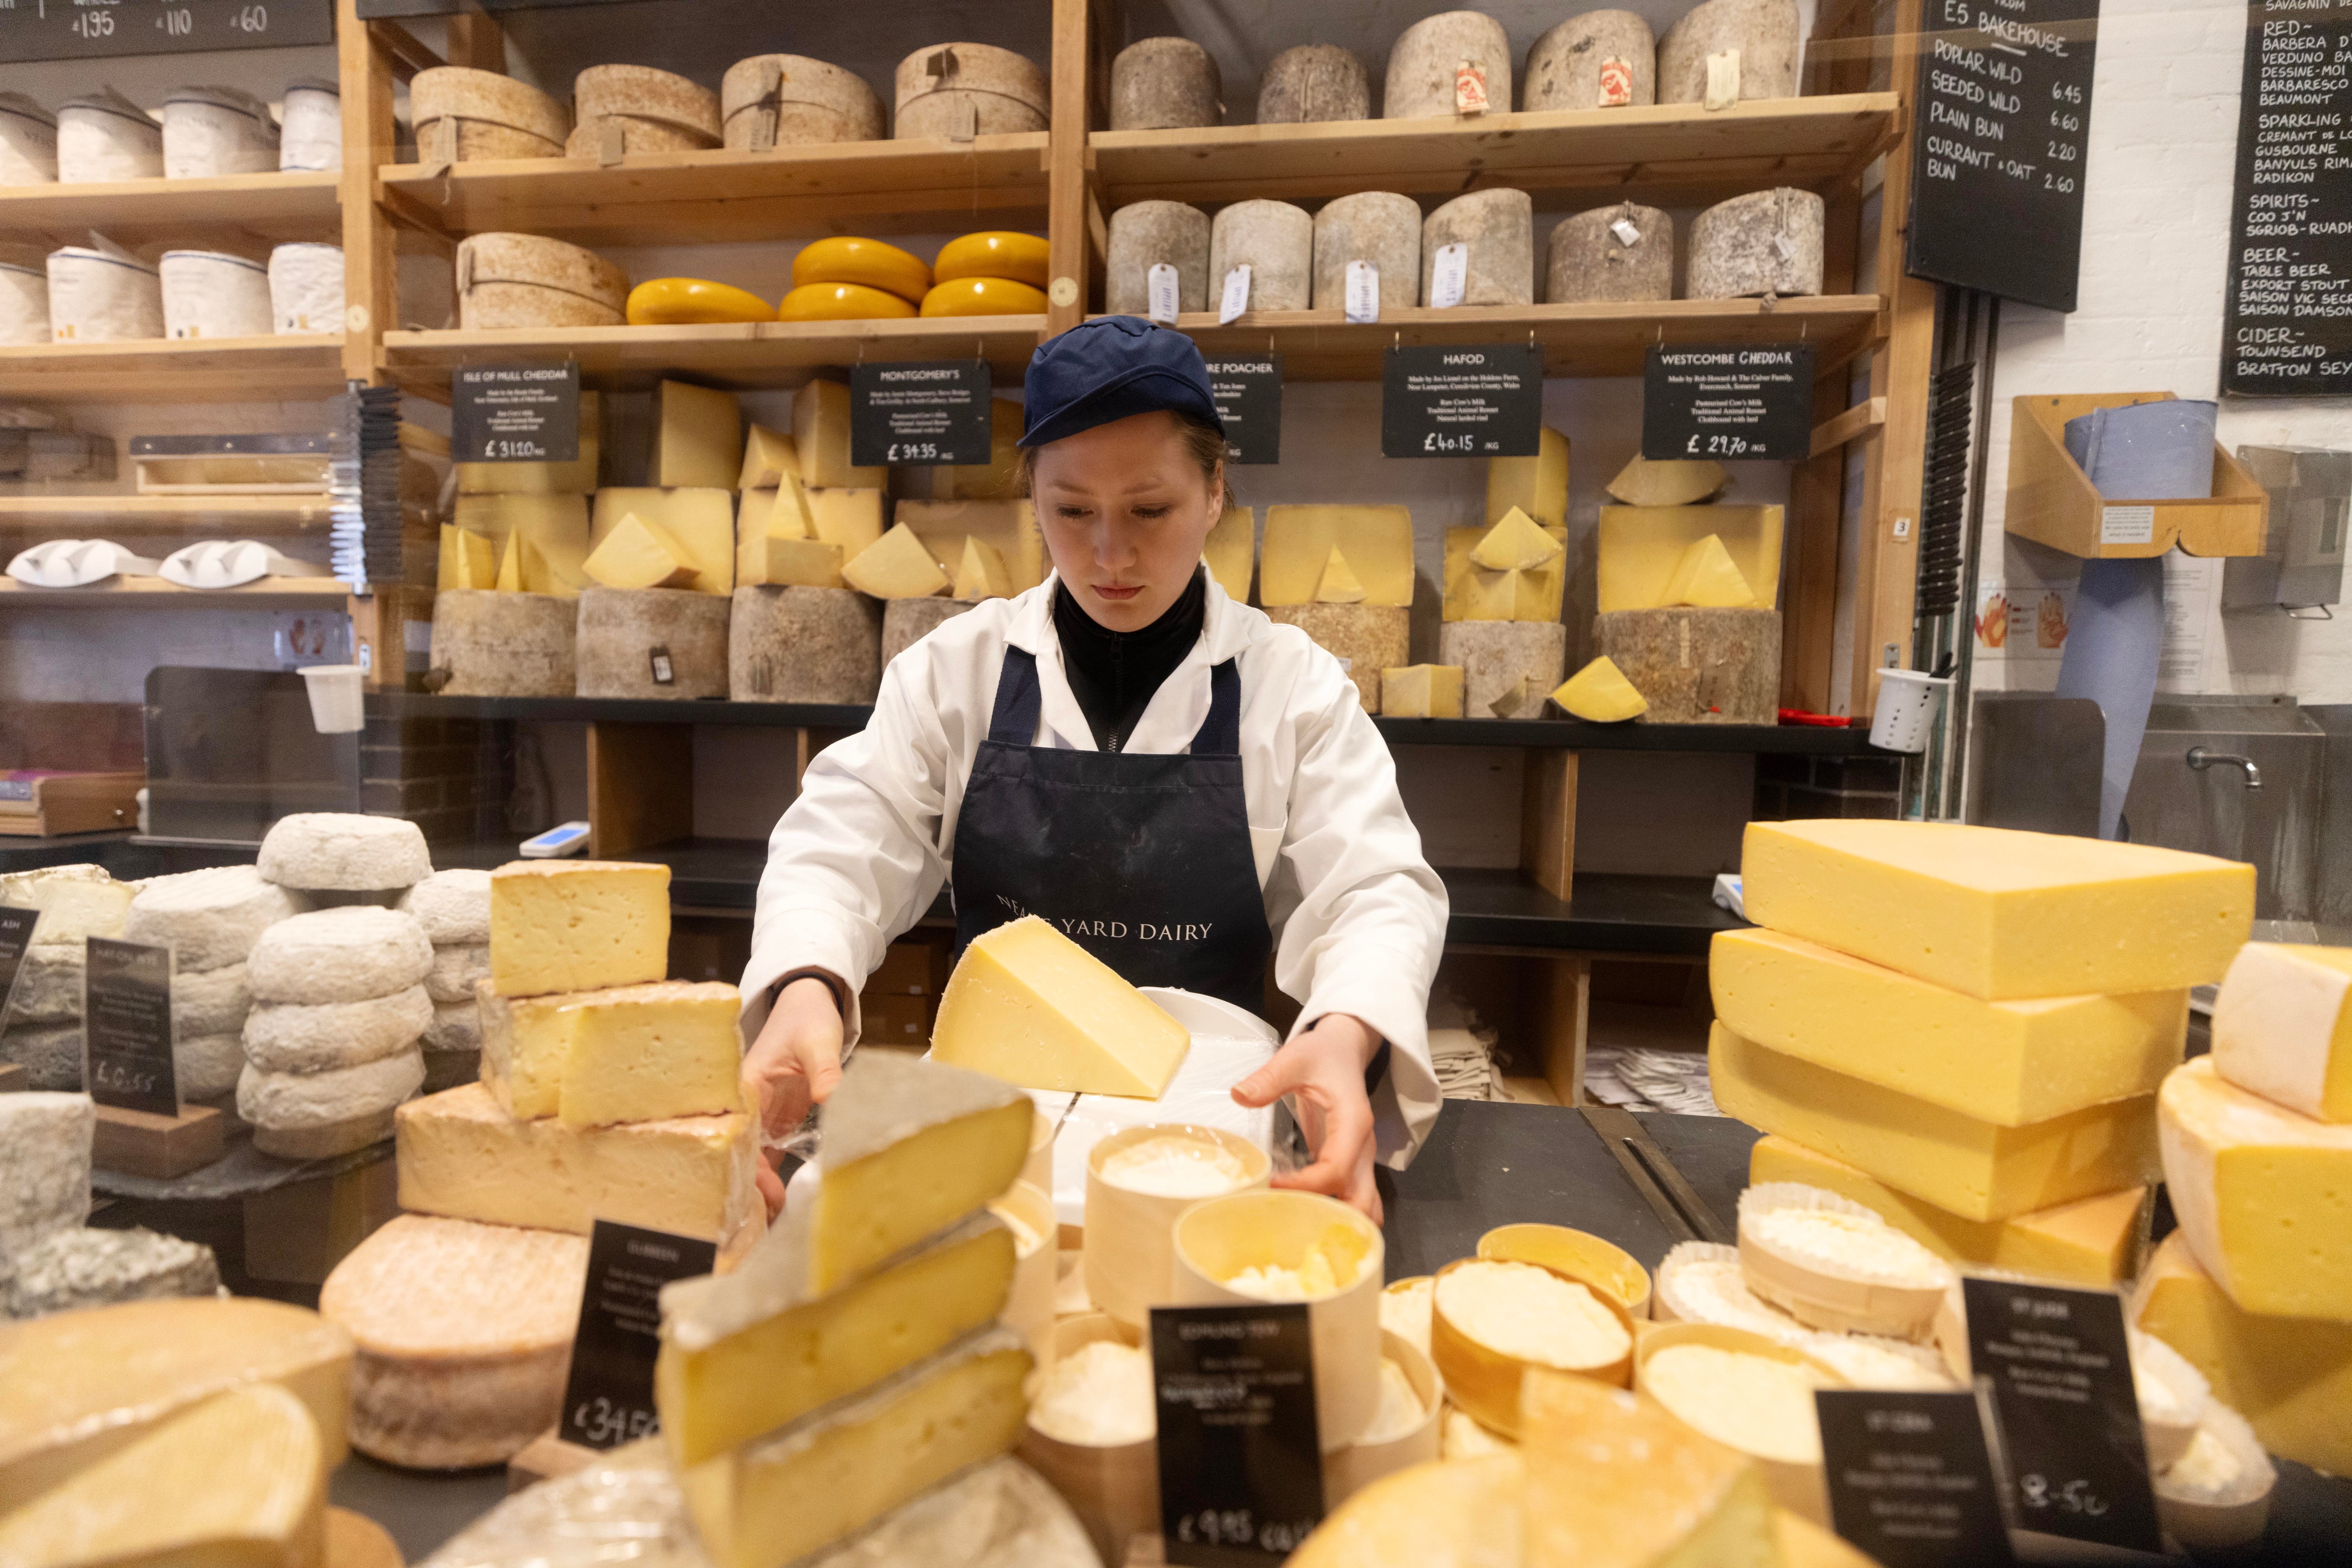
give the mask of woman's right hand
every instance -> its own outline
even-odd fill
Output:
[[[772,1222],[784,1204],[784,1186],[777,1171],[782,1152],[764,1145],[789,1136],[805,1118],[811,1105],[825,1103],[840,1079],[845,1027],[829,986],[814,977],[796,979],[780,992],[764,1025],[743,1061],[741,1076],[743,1097],[757,1117],[763,1139],[756,1178]]]

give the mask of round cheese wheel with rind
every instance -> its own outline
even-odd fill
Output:
[[[626,272],[582,246],[527,234],[488,232],[470,235],[458,244],[456,258],[456,285],[461,327],[469,329],[533,327],[624,325],[630,283]]]
[[[422,1045],[428,1055],[467,1051],[478,1051],[482,1042],[478,1002],[469,999],[462,1002],[436,1003],[433,1005],[433,1020],[422,1037]]]
[[[688,700],[728,695],[728,655],[730,596],[675,589],[593,589],[583,591],[578,601],[577,695],[583,697],[631,697]],[[670,680],[666,684],[656,678],[654,650],[666,650]]]
[[[1522,716],[1535,718],[1542,714],[1541,697],[1559,686],[1563,677],[1566,651],[1566,626],[1557,622],[1444,622],[1440,632],[1439,663],[1463,668],[1465,716],[1485,719],[1495,717],[1493,703],[1523,686],[1539,699]]]
[[[425,990],[435,1003],[469,1002],[474,996],[476,984],[490,976],[488,942],[478,944],[443,944],[435,946],[433,966],[425,981]]]
[[[896,69],[895,139],[952,138],[968,130],[978,135],[1031,132],[1046,129],[1051,105],[1050,83],[1044,70],[1021,54],[992,46],[959,42],[927,47],[906,57]]]
[[[582,121],[568,137],[564,146],[565,157],[601,159],[604,151],[605,128],[609,125],[620,127],[622,155],[705,151],[719,146],[719,137],[665,120],[625,115],[607,115]]]
[[[7,1025],[54,1023],[76,1019],[83,1016],[85,975],[84,950],[80,946],[28,946],[20,963],[15,992],[8,1004]]]
[[[1463,306],[1526,305],[1534,303],[1534,252],[1532,201],[1527,193],[1506,188],[1474,192],[1446,203],[1429,214],[1423,226],[1421,259],[1421,296],[1423,303],[1434,303],[1432,280],[1439,249],[1450,244],[1467,246]]]
[[[777,145],[882,140],[886,131],[883,102],[862,77],[827,62],[789,53],[751,57],[731,66],[723,78],[720,94],[726,147],[736,150],[751,149],[761,116],[758,111],[772,100],[776,120],[773,140]],[[776,83],[772,96],[767,83],[772,79]]]
[[[1819,295],[1822,287],[1825,204],[1822,196],[1811,191],[1785,187],[1738,195],[1703,211],[1691,224],[1686,284],[1688,298],[1729,298],[1760,295]]]
[[[475,126],[499,127],[520,132],[548,147],[547,152],[513,153],[520,156],[552,156],[572,130],[571,115],[553,98],[527,83],[503,74],[462,67],[436,67],[418,72],[410,84],[410,109],[419,147],[429,154],[434,143],[431,125],[447,116],[457,119],[460,128],[460,157],[468,155],[464,141]]]
[[[1739,55],[1739,100],[1792,98],[1798,93],[1797,73],[1801,52],[1800,16],[1795,0],[1708,0],[1681,16],[1658,45],[1656,101],[1662,105],[1706,102],[1708,57],[1737,49]]]
[[[259,1004],[250,1009],[241,1029],[246,1056],[258,1068],[271,1072],[314,1073],[335,1071],[396,1055],[412,1048],[432,1026],[435,1008],[424,986],[412,986],[389,996],[359,1002],[311,1004]]]
[[[1350,263],[1361,259],[1378,270],[1381,311],[1413,308],[1419,300],[1422,213],[1415,200],[1395,193],[1366,192],[1342,197],[1326,204],[1313,217],[1313,309],[1345,309],[1347,272]]]
[[[238,1115],[259,1126],[293,1129],[333,1125],[387,1112],[413,1095],[424,1081],[422,1052],[413,1048],[398,1054],[318,1073],[289,1073],[268,1071],[248,1061],[236,1084]]]
[[[433,949],[417,920],[405,914],[372,905],[356,905],[300,915],[272,926],[257,944],[248,961],[248,977],[257,1002],[313,1004],[365,1001],[392,995],[421,983],[433,966]]]
[[[1622,10],[1600,10],[1575,16],[1543,33],[1529,49],[1524,78],[1522,108],[1528,111],[1588,110],[1603,107],[1648,106],[1655,100],[1656,49],[1650,24],[1637,13]],[[1625,75],[1626,97],[1612,101],[1603,93],[1602,69],[1612,66],[1622,68]]]
[[[408,889],[394,907],[415,916],[429,940],[437,946],[457,944],[484,944],[489,939],[490,873],[480,869],[453,868],[436,872]]]
[[[429,658],[430,668],[450,674],[440,693],[445,695],[570,696],[575,694],[576,601],[553,595],[473,590],[443,590],[435,596]]]
[[[1549,238],[1545,296],[1546,303],[1665,300],[1672,298],[1674,258],[1673,219],[1661,210],[1628,203],[1576,214],[1555,225]]]
[[[1206,214],[1183,203],[1147,200],[1117,208],[1109,219],[1106,262],[1106,310],[1111,314],[1148,316],[1150,312],[1149,274],[1152,267],[1163,264],[1176,267],[1178,281],[1178,309],[1193,314],[1207,309],[1212,222]]]
[[[233,1030],[205,1034],[177,1034],[173,1046],[176,1093],[184,1100],[208,1101],[225,1096],[236,1087],[247,1063],[238,1032]]]
[[[261,935],[269,925],[305,912],[310,905],[298,891],[279,884],[255,865],[232,865],[200,870],[152,882],[135,894],[126,915],[125,938],[131,941],[172,946],[178,974],[213,970],[243,964]],[[397,823],[393,830],[370,829],[366,831],[412,845],[399,852],[399,867],[408,869],[424,849],[422,835],[412,824]],[[307,829],[299,829],[281,842],[279,853],[307,862],[312,850],[294,851],[297,840],[314,845],[320,840]],[[394,821],[391,819],[357,818],[364,822]],[[335,821],[353,820],[334,815]]]
[[[735,701],[866,705],[875,699],[887,656],[880,651],[887,618],[900,606],[942,602],[935,600],[893,600],[882,605],[854,590],[802,586],[752,585],[736,589],[728,633],[729,691]]]
[[[1175,129],[1215,126],[1222,118],[1222,87],[1220,72],[1214,58],[1199,44],[1179,36],[1141,38],[1120,51],[1113,60],[1110,89],[1112,131]]]
[[[175,972],[170,991],[174,1030],[184,1034],[239,1034],[253,1005],[247,966],[240,963],[219,969]]]
[[[1313,220],[1303,208],[1279,201],[1249,200],[1222,207],[1213,221],[1208,280],[1208,295],[1218,300],[1233,269],[1246,263],[1251,268],[1248,310],[1307,310],[1311,299]]]
[[[674,73],[635,64],[613,64],[586,68],[574,78],[573,111],[582,123],[612,114],[665,122],[708,136],[715,145],[721,125],[719,97],[692,80]]]
[[[1362,120],[1371,117],[1369,76],[1361,58],[1341,46],[1308,43],[1288,48],[1275,57],[1261,78],[1256,120],[1261,124],[1325,122]]]
[[[885,604],[881,644],[881,662],[885,668],[892,660],[944,622],[977,607],[977,601],[962,601],[940,598],[893,600]]]
[[[364,892],[407,888],[432,873],[430,858],[422,831],[415,824],[401,819],[349,813],[315,812],[289,815],[271,826],[259,847],[257,865],[261,878],[285,888]]]
[[[1452,116],[1457,113],[1457,73],[1465,61],[1484,71],[1488,106],[1493,112],[1507,112],[1513,108],[1512,52],[1503,24],[1482,13],[1465,10],[1443,13],[1415,23],[1398,37],[1390,52],[1383,99],[1382,118],[1397,119]]]

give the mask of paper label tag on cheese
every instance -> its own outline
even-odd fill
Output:
[[[1628,106],[1633,102],[1633,70],[1631,60],[1620,57],[1603,58],[1599,68],[1599,107]]]
[[[1457,113],[1465,115],[1485,113],[1489,106],[1486,72],[1479,62],[1464,59],[1457,66],[1455,79],[1455,102]]]
[[[1468,247],[1465,242],[1440,246],[1433,261],[1429,302],[1430,307],[1442,308],[1458,307],[1462,303],[1466,287],[1467,256]]]
[[[649,651],[649,664],[651,678],[657,685],[669,685],[674,684],[674,669],[671,654],[666,645],[656,645]]]
[[[2136,506],[2105,506],[2101,513],[2100,541],[2102,545],[2143,545],[2153,543],[2155,513],[2153,505]]]
[[[1641,230],[1629,219],[1622,217],[1610,224],[1610,231],[1622,246],[1630,247],[1638,243],[1642,237]]]
[[[1706,81],[1704,106],[1708,110],[1721,110],[1737,102],[1740,96],[1740,51],[1736,48],[1706,56]]]
[[[1357,324],[1376,322],[1379,319],[1380,277],[1377,266],[1368,260],[1355,259],[1347,264],[1345,283],[1345,320]]]
[[[1780,260],[1786,262],[1793,259],[1796,254],[1795,243],[1786,234],[1776,234],[1773,242],[1775,251]]]
[[[1178,319],[1180,300],[1178,269],[1169,263],[1158,263],[1150,267],[1147,279],[1148,310],[1149,319],[1157,324],[1173,325]]]
[[[1219,319],[1221,324],[1229,324],[1248,310],[1252,267],[1245,263],[1228,270],[1223,281]]]

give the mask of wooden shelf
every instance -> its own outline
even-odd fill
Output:
[[[1463,119],[1387,120],[1093,133],[1088,156],[1109,208],[1143,199],[1221,203],[1251,198],[1314,198],[1379,190],[1433,195],[1497,185],[1530,190],[1575,189],[1622,198],[1672,194],[1678,204],[1693,204],[1769,185],[1816,186],[1855,175],[1894,140],[1900,103],[1893,92],[1742,102],[1714,113],[1696,105],[1496,114]]]
[[[1645,350],[1654,343],[1747,345],[1809,341],[1816,345],[1816,371],[1825,371],[1864,347],[1875,334],[1883,301],[1874,295],[1781,298],[1770,303],[1754,298],[1397,310],[1370,324],[1349,325],[1340,310],[1248,313],[1223,326],[1213,313],[1182,315],[1176,323],[1209,354],[1280,353],[1286,381],[1379,380],[1383,354],[1391,345],[1486,345],[1533,340],[1541,348],[1547,377],[1633,376],[1642,373]]]
[[[337,335],[283,335],[263,337],[188,340],[141,340],[122,342],[0,347],[0,398],[77,402],[269,402],[318,400],[339,394],[346,389],[341,361],[343,340]]]
[[[324,495],[261,495],[211,497],[144,495],[0,496],[0,533],[42,532],[58,534],[87,527],[111,538],[186,535],[197,538],[199,527],[216,527],[236,537],[277,536],[325,530],[329,523],[331,502]]]
[[[1019,383],[1045,326],[1043,315],[807,323],[756,323],[667,327],[617,327],[545,331],[534,329],[387,331],[383,336],[383,362],[391,379],[411,392],[445,394],[453,369],[472,362],[577,359],[586,383],[608,390],[643,390],[671,371],[736,390],[794,386],[823,367],[847,367],[861,360],[897,361],[985,357],[1000,386]]]
[[[297,239],[335,240],[339,236],[338,175],[332,172],[284,172],[183,179],[159,178],[93,183],[0,187],[0,232],[46,231],[84,244],[88,229],[100,229],[119,241],[174,240],[208,229],[235,228],[274,240]]]
[[[340,607],[352,595],[349,586],[337,579],[299,577],[266,578],[235,589],[189,590],[157,577],[122,576],[84,587],[68,589],[29,588],[11,579],[0,577],[0,605],[22,605],[97,607],[131,602],[160,604],[174,601],[189,606],[218,605],[243,608],[310,608]]]
[[[1012,226],[1044,230],[1046,132],[981,136],[970,142],[917,140],[791,146],[765,152],[728,151],[635,154],[609,168],[592,159],[558,158],[461,162],[436,174],[415,163],[381,166],[382,189],[412,214],[426,214],[450,234],[510,230],[556,236],[593,247],[758,241],[841,233],[901,233]]]

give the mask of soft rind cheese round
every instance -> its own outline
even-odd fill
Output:
[[[124,936],[130,941],[171,946],[179,975],[243,965],[264,931],[272,925],[305,912],[308,906],[299,893],[278,885],[250,864],[205,869],[149,883],[134,894],[125,917]]]
[[[409,888],[394,907],[415,916],[436,947],[465,944],[488,944],[490,925],[490,872],[482,869],[456,868],[434,872]]]
[[[256,1001],[307,1004],[365,1001],[389,996],[421,983],[433,967],[433,949],[417,922],[411,915],[369,904],[321,910],[295,916],[270,926],[256,943],[247,963]]]
[[[387,997],[356,1002],[316,1004],[263,1004],[253,1008],[243,1020],[244,1050],[256,1067],[270,1072],[313,1073],[337,1071],[406,1052],[433,1024],[434,1006],[425,987],[414,984]]]
[[[96,1121],[93,1102],[79,1092],[37,1091],[0,1095],[0,1270],[10,1254],[52,1231],[81,1225],[89,1213],[91,1154]],[[5,1454],[5,1438],[0,1438],[0,1454]]]
[[[461,1002],[433,1005],[433,1019],[420,1039],[421,1047],[428,1053],[473,1052],[481,1050],[482,1030],[478,1003],[470,999]],[[432,1064],[428,1061],[428,1080],[432,1074]]]
[[[79,1020],[47,1025],[17,1023],[0,1032],[0,1062],[22,1066],[26,1070],[28,1089],[39,1091],[79,1092],[83,1086],[83,1035]]]
[[[1222,116],[1222,83],[1215,59],[1199,44],[1181,36],[1141,38],[1121,49],[1113,60],[1110,81],[1111,131],[1193,128],[1217,125]]]
[[[176,1031],[173,1051],[176,1092],[184,1101],[209,1101],[220,1098],[237,1087],[247,1064],[239,1033],[233,1030],[208,1034]]]
[[[1064,1443],[1093,1447],[1115,1447],[1145,1441],[1156,1435],[1156,1406],[1150,1352],[1113,1340],[1097,1340],[1055,1362],[1030,1406],[1029,1424],[1042,1434]]]
[[[290,814],[274,823],[262,841],[257,862],[261,877],[284,887],[343,891],[380,891],[408,888],[431,873],[430,858],[422,831],[415,824],[394,817],[320,812]]]
[[[1129,1190],[1158,1197],[1213,1197],[1242,1187],[1249,1179],[1238,1157],[1219,1145],[1174,1134],[1148,1139],[1118,1150],[1104,1160],[1100,1173],[1102,1180]]]
[[[265,1128],[294,1130],[333,1127],[384,1114],[416,1092],[425,1078],[421,1051],[414,1050],[352,1066],[311,1073],[286,1073],[264,1070],[248,1062],[236,1082],[238,1114],[246,1120]]]
[[[1687,1425],[1730,1448],[1762,1458],[1794,1464],[1820,1464],[1823,1454],[1812,1396],[1818,1382],[1797,1363],[1705,1344],[1666,1345],[1643,1361],[1640,1386]]]
[[[239,1035],[253,1005],[246,966],[241,963],[219,969],[175,972],[172,984],[171,998],[174,1028],[182,1033]]]
[[[1475,1260],[1439,1275],[1434,1288],[1433,1307],[1467,1336],[1495,1351],[1530,1363],[1569,1370],[1609,1365],[1632,1350],[1632,1335],[1589,1286],[1563,1279],[1552,1270],[1524,1263]]]
[[[435,946],[433,966],[425,981],[425,988],[435,1004],[452,1004],[472,1000],[477,984],[489,977],[490,967],[487,941],[470,944],[446,944]]]
[[[1749,1289],[1813,1327],[1916,1339],[1924,1336],[1955,1276],[1949,1265],[1866,1207],[1825,1190],[1787,1182],[1748,1187],[1740,1197],[1738,1227],[1740,1256]]]

